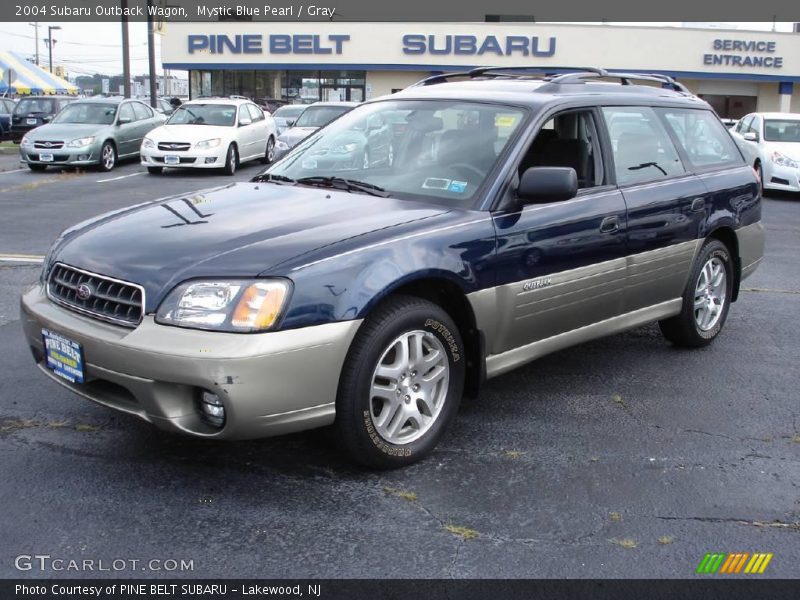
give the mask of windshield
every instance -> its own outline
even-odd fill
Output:
[[[237,109],[236,105],[218,104],[207,104],[195,103],[181,105],[168,120],[166,124],[175,125],[182,124],[203,125],[226,126],[234,126]]]
[[[118,105],[114,104],[84,103],[73,103],[64,108],[53,121],[54,123],[69,124],[101,124],[108,125],[113,123]]]
[[[782,120],[766,119],[764,126],[764,138],[766,141],[785,142],[800,142],[800,120]]]
[[[15,114],[49,113],[55,112],[54,103],[53,99],[37,98],[27,98],[19,101],[14,111]]]
[[[301,114],[307,107],[303,105],[287,105],[277,109],[272,115],[275,118],[290,119],[295,118]]]
[[[267,171],[274,179],[301,181],[307,178],[338,178],[379,188],[391,196],[401,198],[442,200],[449,204],[465,204],[478,190],[519,127],[525,114],[521,108],[456,101],[410,101],[385,101],[360,106],[305,140]]]
[[[323,127],[338,117],[350,110],[352,107],[342,106],[317,106],[319,107],[310,106],[305,109],[295,123],[295,127]]]

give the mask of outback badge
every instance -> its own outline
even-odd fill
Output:
[[[544,278],[542,279],[538,279],[526,282],[523,285],[523,291],[530,291],[546,287],[551,285],[551,278]]]

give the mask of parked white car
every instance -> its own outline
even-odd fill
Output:
[[[226,174],[233,175],[241,163],[260,158],[265,164],[273,161],[277,135],[274,119],[248,99],[232,98],[205,98],[186,102],[180,106],[164,125],[153,130],[143,139],[140,152],[142,165],[146,166],[150,174],[159,174],[166,167],[223,169]]]
[[[758,171],[762,184],[762,189],[800,192],[800,114],[786,113],[751,113],[740,120],[732,132],[733,136],[749,163]]]

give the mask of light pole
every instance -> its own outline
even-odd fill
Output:
[[[149,85],[150,103],[153,108],[158,108],[157,97],[157,87],[155,61],[154,36],[154,19],[150,11],[152,10],[153,0],[147,0],[147,7],[148,11],[147,22],[148,55],[149,77]]]
[[[126,99],[131,97],[130,74],[130,61],[129,38],[128,20],[127,11],[128,5],[126,0],[120,0],[122,12],[121,22],[122,30],[122,46],[123,80],[123,95]]]
[[[38,44],[39,40],[39,36],[38,31],[40,26],[38,22],[30,23],[28,24],[35,28],[35,63],[38,67],[39,63],[39,46]]]
[[[52,62],[53,46],[55,45],[55,41],[52,36],[52,31],[62,29],[61,26],[48,26],[48,35],[47,44],[49,51],[49,70],[51,74],[53,71],[53,66]]]

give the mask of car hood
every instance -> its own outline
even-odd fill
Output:
[[[227,126],[197,125],[170,125],[168,124],[157,127],[149,132],[146,136],[157,142],[180,142],[195,143],[204,140],[216,138],[228,138],[235,128]]]
[[[50,123],[38,127],[26,134],[30,140],[46,140],[63,141],[68,142],[72,140],[95,135],[100,131],[110,126],[99,124],[70,124]]]
[[[289,147],[293,147],[320,128],[314,127],[293,127],[286,130],[279,136],[279,140],[285,142]]]
[[[449,211],[433,205],[301,186],[285,186],[267,183],[237,183],[218,188],[165,198],[104,215],[67,230],[49,259],[142,285],[146,289],[147,312],[152,312],[171,289],[184,280],[199,277],[253,277],[266,272],[281,276],[280,265],[296,257],[318,251],[337,252],[337,243],[376,231],[436,216]]]
[[[773,142],[765,140],[764,148],[768,153],[776,151],[795,161],[800,161],[800,142]]]

